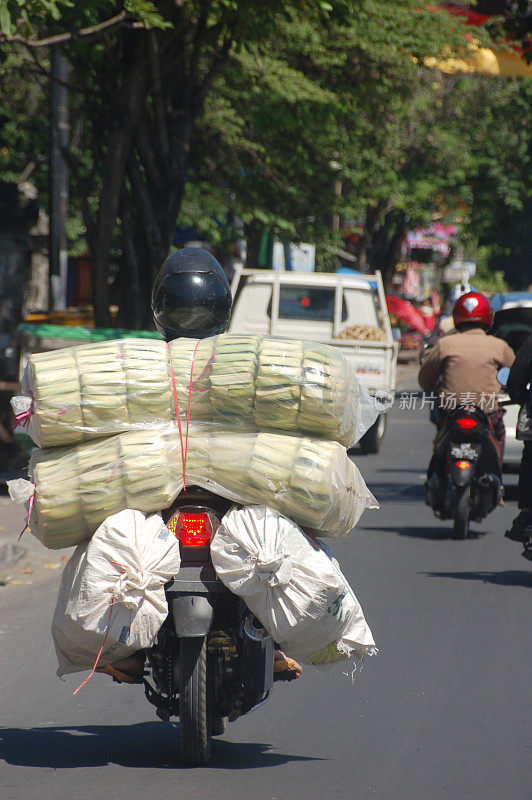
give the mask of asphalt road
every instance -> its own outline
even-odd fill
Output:
[[[363,606],[381,652],[353,671],[352,665],[323,672],[307,669],[299,682],[277,686],[272,699],[260,709],[230,726],[226,734],[214,742],[212,763],[207,769],[181,769],[178,760],[178,726],[158,721],[139,687],[114,685],[107,676],[98,675],[74,698],[79,676],[59,681],[49,630],[63,553],[52,553],[32,544],[26,558],[0,575],[8,582],[0,591],[0,760],[0,799],[83,800],[90,798],[149,800],[157,798],[237,800],[316,800],[373,798],[387,800],[529,800],[532,630],[530,615],[531,565],[520,557],[520,548],[502,537],[515,511],[515,502],[495,511],[470,541],[450,540],[448,523],[440,523],[423,504],[422,482],[433,433],[424,411],[394,408],[381,454],[356,459],[382,509],[365,513],[357,530],[346,540],[331,543]],[[13,537],[23,518],[0,502],[4,538]]]

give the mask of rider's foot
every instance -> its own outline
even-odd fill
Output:
[[[288,657],[280,650],[274,650],[274,681],[289,681],[300,677],[302,673],[302,668],[295,660]]]
[[[145,659],[144,654],[135,653],[131,656],[126,658],[120,659],[110,664],[96,668],[96,672],[111,675],[116,682],[123,683],[142,683]]]
[[[523,551],[521,555],[528,560],[532,562],[532,543],[529,539],[529,541],[525,542],[525,546]]]
[[[526,510],[522,510],[514,520],[510,529],[505,532],[505,537],[517,542],[523,542],[532,538],[532,511]]]

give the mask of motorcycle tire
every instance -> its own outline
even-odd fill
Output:
[[[454,519],[453,538],[460,539],[464,539],[468,538],[470,517],[470,486],[464,486],[460,487],[456,487],[456,495]]]
[[[182,763],[187,766],[199,766],[206,765],[210,759],[210,726],[207,690],[207,652],[206,637],[180,639],[179,670],[179,705],[180,727],[180,753]]]

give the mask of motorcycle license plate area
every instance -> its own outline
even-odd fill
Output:
[[[468,443],[463,443],[459,445],[453,445],[451,448],[451,458],[458,460],[463,460],[474,461],[478,459],[478,453],[476,449],[472,444]]]

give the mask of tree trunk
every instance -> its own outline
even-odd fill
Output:
[[[381,201],[367,206],[364,233],[357,244],[357,250],[355,254],[357,258],[357,266],[359,270],[363,272],[367,270],[369,263],[369,255],[375,235],[378,230],[382,220],[390,210],[392,205],[392,201]]]
[[[125,170],[135,130],[143,104],[148,82],[148,73],[141,56],[137,60],[133,71],[127,75],[119,91],[124,99],[118,108],[119,121],[110,138],[102,169],[103,182],[100,197],[98,216],[94,236],[94,247],[91,253],[93,282],[93,298],[95,313],[95,326],[104,327],[109,326],[109,298],[108,289],[109,255],[116,223],[120,198],[123,186]]]
[[[158,198],[157,190],[150,193],[149,187],[144,181],[137,162],[133,154],[128,162],[127,169],[133,194],[139,213],[139,218],[143,235],[149,255],[149,271],[152,277],[158,272],[168,252],[168,243],[163,240],[159,222],[156,211],[156,205]]]
[[[120,267],[120,326],[133,330],[141,328],[145,314],[144,303],[145,298],[140,281],[139,263],[132,231],[131,209],[130,198],[124,190],[120,206],[123,252],[123,258]]]
[[[402,246],[407,230],[406,215],[402,212],[397,212],[395,224],[395,230],[389,243],[383,265],[383,280],[386,285],[391,278],[395,270],[396,265],[400,261]]]

